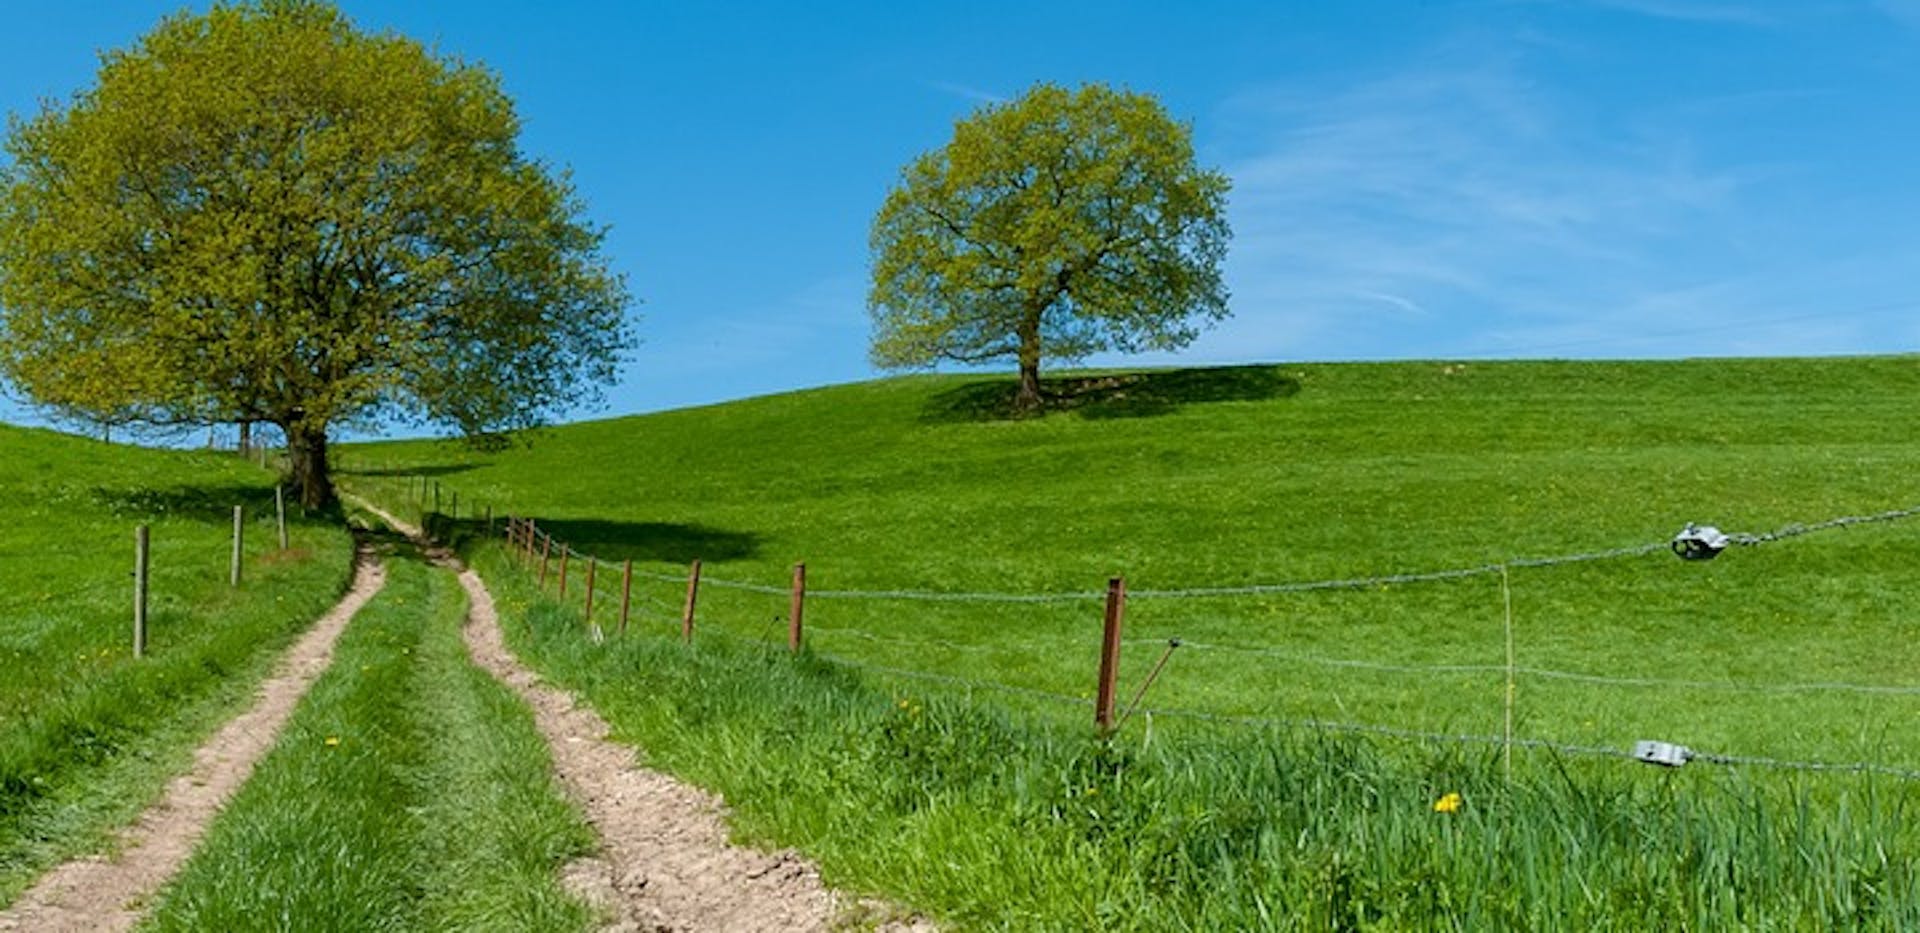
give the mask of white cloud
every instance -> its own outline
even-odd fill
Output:
[[[1225,167],[1234,182],[1230,212],[1236,235],[1227,270],[1237,316],[1196,350],[1264,344],[1274,353],[1344,356],[1405,355],[1483,341],[1473,326],[1535,327],[1593,318],[1618,325],[1642,313],[1648,293],[1714,286],[1710,271],[1675,272],[1669,261],[1702,221],[1733,211],[1755,171],[1699,164],[1684,134],[1646,127],[1609,131],[1496,57],[1476,61],[1423,63],[1312,94],[1292,89],[1250,91],[1228,105],[1223,118],[1248,145]]]
[[[1355,293],[1357,297],[1378,301],[1411,314],[1425,314],[1426,310],[1415,302],[1404,297],[1387,293],[1364,290],[1360,290]]]

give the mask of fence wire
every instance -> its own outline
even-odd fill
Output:
[[[835,654],[814,651],[816,657],[852,669],[871,672],[893,677],[943,684],[971,691],[977,689],[1090,708],[1095,704],[1087,698],[990,681],[977,680],[908,669],[858,662]]]
[[[1407,665],[1319,657],[1265,648],[1182,641],[1184,647],[1265,656],[1342,668],[1413,674],[1452,673],[1503,674],[1613,686],[1795,693],[1826,691],[1905,696],[1920,695],[1920,686],[1836,682],[1764,683],[1611,676],[1551,669],[1492,664],[1448,665]],[[1235,586],[1132,590],[1129,599],[1191,599],[1369,588],[1442,581],[1497,574],[1516,568],[1535,568],[1639,557],[1669,550],[1671,541],[1447,569],[1362,577]],[[1509,747],[1572,756],[1633,760],[1633,751],[1617,747],[1571,744],[1544,739],[1432,732],[1391,726],[1309,718],[1292,719],[1222,714],[1175,707],[1143,707],[1138,711],[1153,716],[1233,725],[1371,735],[1395,740]],[[1053,603],[1101,601],[1105,591],[1045,593],[825,589],[806,591],[808,599],[988,603]],[[853,670],[964,689],[993,692],[1085,708],[1094,704],[1087,698],[990,681],[866,663],[815,650],[816,657]],[[1690,750],[1692,759],[1722,766],[1830,774],[1880,775],[1906,781],[1920,780],[1920,771],[1878,763],[1801,760]],[[1731,533],[1728,540],[1740,546],[1759,546],[1822,531],[1920,517],[1920,505],[1865,515],[1837,517],[1809,524],[1793,523],[1766,533]],[[990,652],[991,646],[961,645],[944,641],[910,642],[852,628],[815,628],[824,634],[865,639],[876,643]],[[702,575],[701,586],[772,596],[789,596],[791,588]],[[658,582],[685,583],[687,576],[633,568],[633,576]],[[680,608],[642,593],[639,600],[671,615]],[[561,553],[599,563],[599,559],[558,542]],[[718,628],[720,634],[749,641],[768,642]]]
[[[1331,579],[1206,587],[1129,589],[1128,599],[1192,599],[1285,594],[1325,590],[1360,589],[1437,582],[1497,574],[1504,569],[1527,569],[1633,558],[1669,551],[1671,540],[1543,557],[1524,557],[1465,567]],[[807,591],[808,599],[1029,604],[1104,600],[1106,591],[1023,593],[971,591],[820,589]],[[1742,546],[1762,545],[1827,530],[1920,517],[1920,505],[1864,515],[1841,516],[1813,523],[1791,523],[1766,533],[1729,533],[1729,541]],[[701,585],[771,595],[788,594],[788,587],[704,576]],[[634,576],[665,582],[684,581],[687,577],[634,568]],[[596,559],[562,544],[561,550],[585,559]]]
[[[1625,687],[1719,690],[1739,692],[1779,693],[1836,692],[1904,696],[1920,695],[1920,685],[1883,685],[1842,682],[1787,682],[1775,683],[1611,676],[1545,668],[1491,664],[1449,664],[1415,665],[1332,658],[1275,649],[1217,644],[1182,639],[1182,646],[1198,650],[1250,655],[1335,668],[1415,675],[1440,674],[1512,673],[1517,676]],[[1133,639],[1124,643],[1132,645],[1161,645],[1163,640]]]
[[[1614,747],[1570,744],[1535,738],[1507,738],[1497,735],[1437,733],[1386,726],[1313,719],[1291,719],[1226,715],[1176,708],[1142,708],[1142,712],[1160,716],[1243,726],[1309,730],[1354,734],[1365,734],[1410,741],[1479,745],[1548,751],[1564,755],[1636,760],[1631,750]],[[1820,773],[1880,775],[1907,781],[1920,780],[1920,771],[1870,762],[1833,762],[1722,754],[1689,749],[1694,760],[1725,766]]]

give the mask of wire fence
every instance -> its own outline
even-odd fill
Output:
[[[184,606],[196,614],[204,605],[209,573],[222,566],[230,589],[239,589],[250,567],[266,555],[290,549],[284,499],[276,498],[281,505],[263,517],[259,505],[233,504],[230,535],[169,535],[166,526],[143,523],[127,528],[132,540],[115,547],[74,545],[0,551],[0,562],[27,569],[31,578],[70,583],[56,587],[28,585],[0,595],[0,626],[43,618],[69,619],[95,633],[110,615],[125,614],[134,659],[148,654],[148,607],[176,610]],[[93,528],[85,535],[67,534],[65,541],[89,541]],[[16,663],[28,654],[17,652]]]
[[[1013,592],[894,589],[805,589],[802,565],[789,586],[703,575],[697,560],[685,574],[605,560],[560,541],[533,519],[503,516],[500,531],[514,560],[539,577],[542,591],[582,586],[581,576],[592,566],[601,582],[571,598],[608,601],[607,586],[618,587],[622,630],[634,606],[654,620],[679,621],[684,638],[692,639],[697,602],[716,592],[747,598],[788,600],[788,647],[800,650],[803,607],[816,601],[914,602],[927,604],[1086,607],[1111,598],[1112,592]],[[1605,688],[1714,691],[1775,696],[1822,694],[1896,699],[1920,696],[1920,684],[1854,682],[1841,680],[1756,680],[1632,676],[1508,663],[1399,663],[1369,658],[1342,658],[1265,646],[1176,639],[1172,645],[1199,653],[1412,678],[1452,675],[1504,678],[1509,705],[1516,681],[1559,682]],[[882,663],[822,648],[817,642],[866,644],[875,653],[921,658],[933,650],[984,656],[1033,655],[1035,636],[1024,632],[1019,645],[883,634],[840,622],[804,628],[813,657],[870,676],[1032,701],[1085,712],[1096,700],[1032,686]],[[1436,730],[1341,718],[1265,715],[1152,704],[1138,706],[1139,715],[1230,726],[1356,734],[1401,741],[1481,745],[1573,757],[1636,759],[1634,749],[1516,734],[1508,707],[1508,727],[1498,734]],[[1126,591],[1127,600],[1197,600],[1380,588],[1498,575],[1505,587],[1510,570],[1638,558],[1675,548],[1675,542],[1663,541],[1461,567],[1332,579]],[[1920,770],[1877,761],[1839,761],[1686,750],[1688,760],[1721,766],[1810,773],[1920,779]],[[1730,545],[1762,546],[1820,532],[1920,516],[1920,506],[1784,526],[1769,532],[1728,535]],[[761,612],[763,623],[735,622],[759,633],[753,636],[715,626],[710,631],[778,649],[782,614]],[[1166,639],[1132,638],[1115,643],[1136,648],[1168,644]],[[686,588],[684,600],[661,597],[660,584]],[[1071,631],[1041,640],[1046,645],[1075,643]],[[486,534],[495,536],[490,510]],[[599,628],[589,608],[588,625]],[[743,607],[734,616],[754,614]]]

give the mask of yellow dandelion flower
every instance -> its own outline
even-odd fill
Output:
[[[337,747],[341,741],[338,736],[329,736],[324,740],[324,744],[329,747]]]
[[[1432,805],[1435,812],[1451,814],[1457,812],[1463,806],[1463,800],[1460,794],[1456,792],[1449,792],[1440,798]]]

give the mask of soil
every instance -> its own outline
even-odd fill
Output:
[[[610,931],[818,931],[854,928],[894,931],[932,931],[931,923],[883,902],[845,897],[827,888],[812,865],[793,851],[765,852],[729,844],[724,803],[709,793],[638,765],[633,749],[610,740],[610,727],[596,712],[534,676],[507,649],[492,598],[480,578],[445,551],[428,550],[437,562],[456,572],[472,603],[463,634],[474,662],[510,687],[532,707],[538,728],[550,746],[559,782],[581,807],[602,843],[599,853],[568,865],[563,876],[570,889],[601,909]],[[256,763],[273,746],[301,698],[332,660],[334,646],[350,620],[385,584],[385,572],[370,548],[361,546],[351,589],[284,656],[251,708],[227,723],[195,752],[193,768],[169,783],[160,799],[119,835],[113,853],[70,861],[51,870],[0,915],[0,931],[117,931],[130,929],[141,920],[153,896],[183,866],[219,809],[250,776]],[[358,502],[417,540],[419,530]]]
[[[148,901],[182,867],[220,807],[247,780],[260,758],[272,747],[303,695],[331,663],[335,644],[350,620],[385,584],[385,570],[365,544],[357,552],[354,578],[346,595],[292,646],[259,690],[253,707],[231,720],[195,752],[192,769],[169,782],[161,798],[120,834],[112,853],[70,861],[52,869],[0,916],[0,931],[115,931],[131,929],[143,916]]]
[[[603,844],[600,853],[569,865],[564,874],[569,888],[602,910],[611,931],[819,931],[852,928],[931,932],[933,925],[885,903],[845,897],[824,886],[815,867],[793,851],[765,852],[729,844],[723,801],[697,788],[638,765],[633,749],[609,739],[610,727],[595,711],[540,679],[517,660],[506,645],[492,598],[480,577],[443,550],[428,550],[438,562],[456,571],[471,600],[464,636],[473,660],[520,695],[532,708],[538,728],[549,744],[560,783],[581,808]],[[418,538],[418,530],[374,509],[392,526]]]

